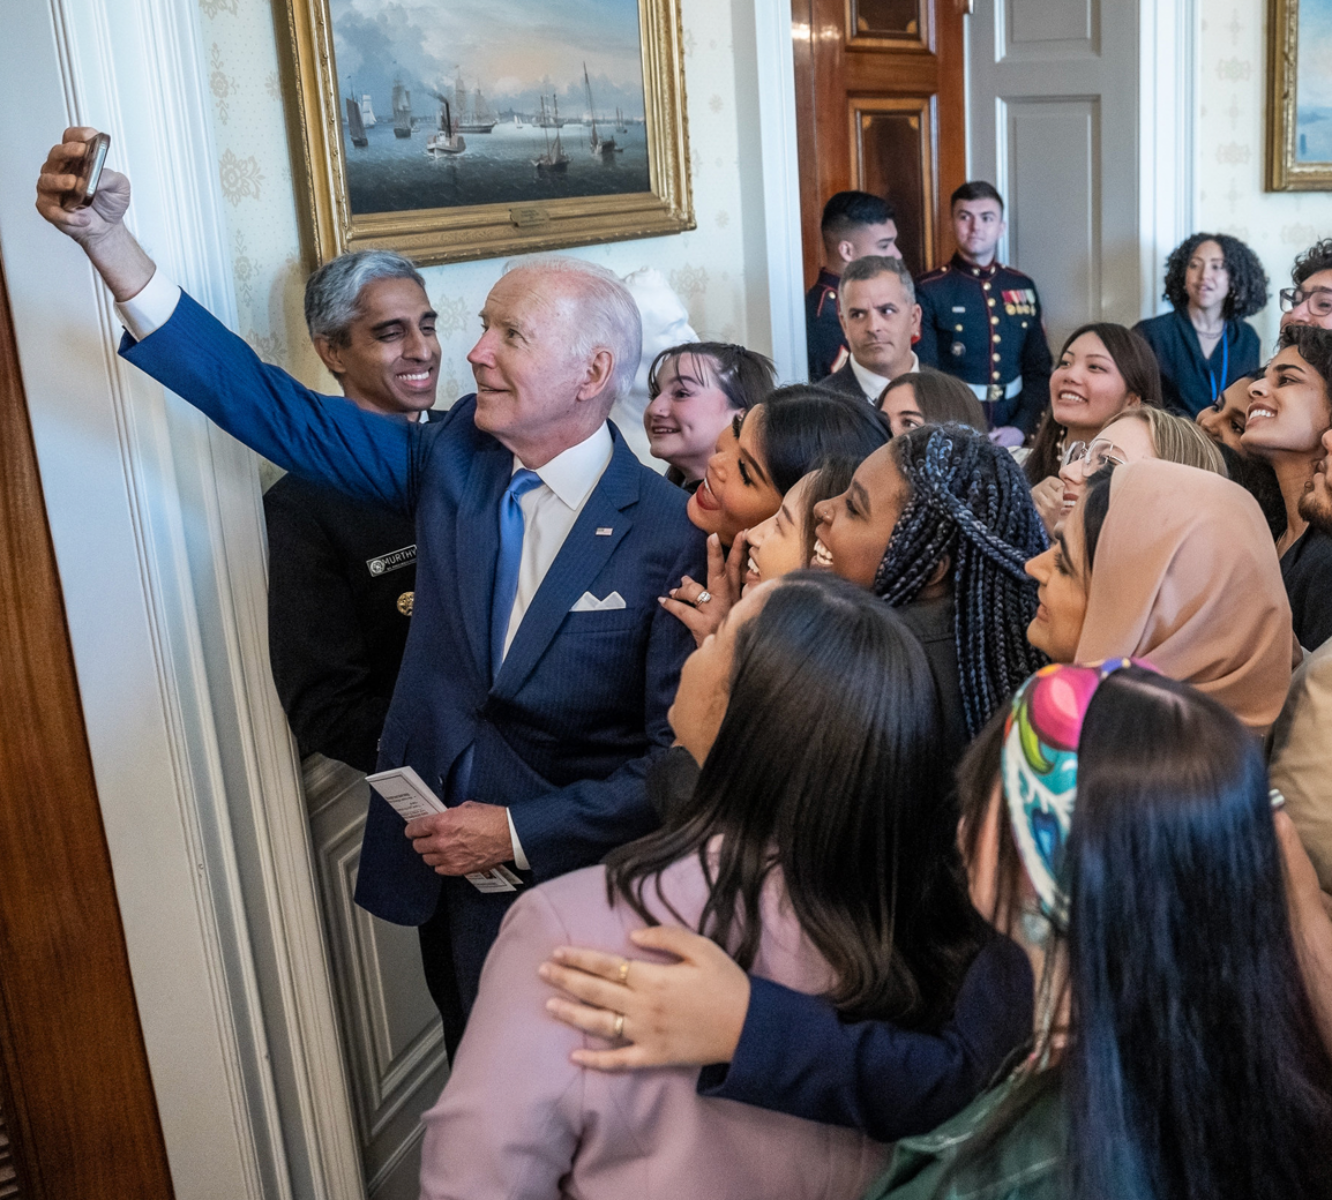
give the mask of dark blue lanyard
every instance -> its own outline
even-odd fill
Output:
[[[1217,379],[1209,365],[1207,369],[1212,390],[1212,404],[1215,405],[1221,393],[1225,390],[1228,373],[1228,350],[1227,329],[1224,325],[1221,338],[1223,351],[1223,361],[1220,387],[1218,387]]]

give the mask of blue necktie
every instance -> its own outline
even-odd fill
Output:
[[[541,484],[541,478],[531,470],[521,469],[513,474],[509,487],[501,499],[499,511],[499,545],[491,619],[491,651],[492,679],[497,676],[504,657],[505,640],[517,591],[525,524],[520,501],[524,494]]]

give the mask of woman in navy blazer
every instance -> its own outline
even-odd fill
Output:
[[[693,798],[669,827],[611,854],[605,864],[541,885],[513,905],[483,971],[478,1001],[441,1100],[425,1117],[421,1195],[429,1200],[446,1197],[857,1196],[885,1154],[872,1138],[744,1105],[720,1104],[696,1094],[694,1072],[680,1069],[613,1075],[584,1070],[575,1059],[634,1031],[632,1021],[606,1012],[608,1040],[583,1036],[544,1011],[553,994],[537,970],[555,940],[574,938],[628,964],[633,932],[666,920],[700,929],[745,968],[804,994],[819,994],[846,1019],[891,1018],[915,1033],[925,1071],[911,1069],[923,1126],[964,1104],[1027,1029],[1013,1021],[1009,1044],[995,1047],[979,1075],[962,1057],[929,1059],[931,1036],[953,1006],[957,982],[981,931],[957,875],[953,811],[945,801],[938,763],[935,688],[922,650],[894,613],[867,593],[838,579],[798,573],[755,589],[686,663],[671,718],[676,735],[704,764]]]
[[[1135,328],[1152,347],[1160,367],[1165,407],[1193,419],[1200,412],[1213,405],[1230,384],[1260,365],[1259,335],[1244,319],[1264,308],[1267,302],[1267,276],[1256,254],[1240,240],[1223,234],[1197,233],[1175,248],[1167,260],[1164,296],[1173,306],[1173,311],[1139,323]]]

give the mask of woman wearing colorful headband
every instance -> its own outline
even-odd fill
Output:
[[[1194,690],[1121,659],[1096,666],[1052,666],[1037,674],[971,750],[963,774],[963,845],[974,904],[1026,950],[1039,983],[1030,1054],[1005,1081],[928,1136],[905,1139],[871,1200],[923,1200],[940,1196],[1002,1196],[1007,1200],[1151,1197],[1155,1200],[1280,1200],[1332,1196],[1332,1060],[1321,1044],[1289,925],[1282,867],[1260,748],[1225,708]]]
[[[1263,733],[1280,713],[1290,681],[1293,647],[1290,611],[1267,524],[1256,502],[1245,490],[1218,475],[1173,463],[1151,460],[1123,465],[1090,481],[1085,496],[1058,527],[1055,544],[1026,565],[1038,585],[1039,606],[1027,632],[1031,642],[1057,663],[1086,662],[1124,654],[1147,658],[1168,677],[1190,683],[1227,706],[1250,728]]]

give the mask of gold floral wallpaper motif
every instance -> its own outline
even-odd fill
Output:
[[[219,173],[225,204],[241,335],[256,351],[321,391],[335,388],[307,341],[302,304],[304,281],[271,0],[199,0],[208,65]],[[746,241],[757,242],[746,218],[740,161],[742,119],[746,147],[757,142],[757,102],[751,94],[739,95],[732,45],[730,7],[705,0],[681,0],[695,211],[716,214],[695,230],[670,237],[589,247],[571,252],[623,274],[652,265],[669,277],[688,308],[692,325],[703,337],[752,343],[768,353],[766,323],[750,330]],[[466,355],[480,333],[477,314],[502,265],[493,260],[425,268],[427,291],[441,316],[437,326],[443,350],[438,403],[442,408],[474,389]],[[750,212],[762,212],[761,197],[750,195]],[[754,297],[758,313],[767,315],[766,297]],[[753,264],[762,279],[765,263]]]
[[[1251,318],[1266,351],[1274,347],[1280,315],[1275,293],[1290,284],[1290,271],[1295,256],[1320,237],[1332,236],[1332,208],[1323,194],[1291,192],[1274,193],[1263,190],[1266,84],[1265,73],[1267,0],[1203,0],[1199,52],[1200,72],[1198,136],[1196,150],[1196,228],[1231,234],[1247,242],[1260,257],[1270,278],[1272,300],[1263,312]]]

